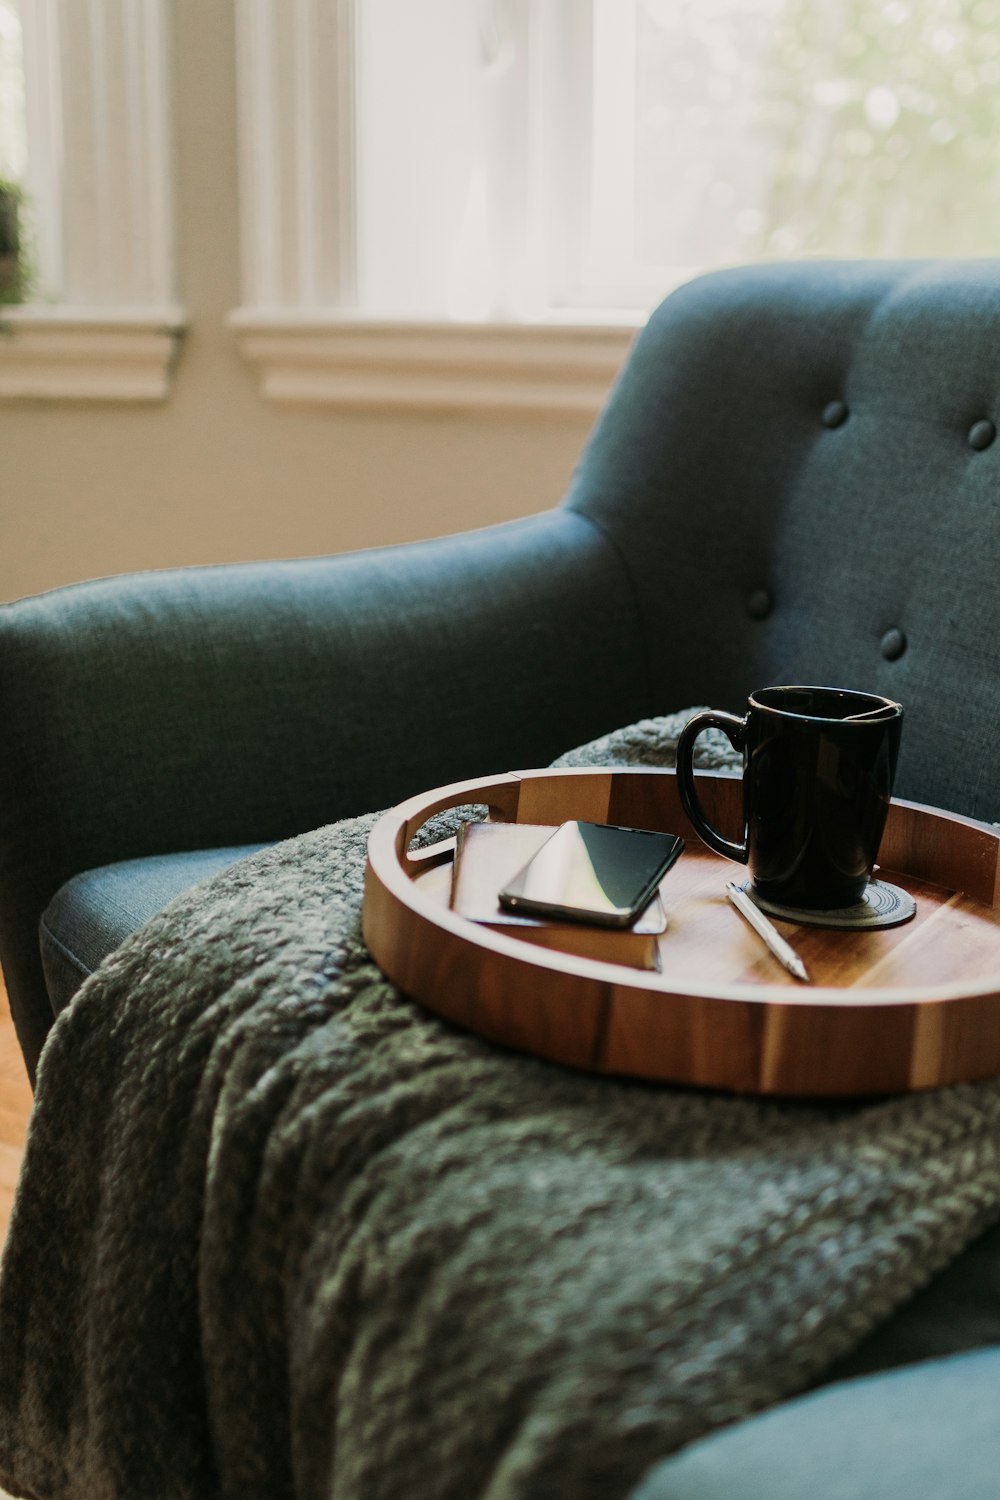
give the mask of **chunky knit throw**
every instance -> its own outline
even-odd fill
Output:
[[[492,1047],[430,1015],[384,980],[362,945],[359,916],[369,816],[320,830],[257,855],[180,898],[109,958],[57,1022],[42,1059],[36,1104],[0,1291],[0,1485],[41,1500],[283,1500],[612,1500],[626,1496],[655,1461],[697,1435],[766,1406],[812,1382],[1000,1214],[1000,1082],[863,1105],[792,1105],[593,1077]],[[682,716],[644,723],[564,758],[570,764],[668,762]]]

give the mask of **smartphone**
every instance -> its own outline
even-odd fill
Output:
[[[526,915],[542,915],[613,927],[626,927],[632,924],[651,899],[666,872],[671,868],[684,848],[684,840],[673,834],[570,820],[559,827],[515,877],[497,894],[502,907]]]

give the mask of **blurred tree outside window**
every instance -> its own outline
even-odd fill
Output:
[[[632,77],[621,71],[616,87],[634,139],[628,252],[615,269],[608,254],[594,256],[589,276],[640,293],[672,268],[677,272],[760,258],[804,256],[968,256],[1000,252],[1000,0],[635,0]],[[617,27],[628,7],[619,0],[596,0]],[[599,86],[603,59],[595,48],[595,79]],[[592,216],[603,212],[600,195],[594,196]],[[612,181],[616,163],[607,161],[606,176]],[[600,165],[601,141],[594,141],[595,161]]]

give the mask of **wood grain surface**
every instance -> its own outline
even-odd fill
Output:
[[[387,974],[429,1008],[499,1043],[593,1070],[729,1090],[784,1095],[850,1095],[901,1092],[1000,1074],[1000,841],[992,828],[905,801],[892,803],[880,855],[880,877],[908,890],[917,900],[917,916],[899,927],[855,932],[775,923],[804,959],[814,983],[803,986],[789,976],[726,900],[725,885],[741,869],[701,846],[682,812],[672,771],[582,770],[571,772],[527,772],[444,788],[401,805],[381,819],[370,839],[364,915],[365,940]],[[660,973],[640,972],[563,953],[542,951],[464,920],[448,908],[445,879],[428,877],[451,859],[448,845],[420,854],[409,849],[414,835],[433,811],[485,801],[495,819],[555,824],[571,817],[680,832],[689,847],[660,887],[670,926],[660,941]],[[722,828],[739,831],[741,787],[738,778],[702,774],[698,783],[707,814]]]

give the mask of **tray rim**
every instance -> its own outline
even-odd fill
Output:
[[[450,858],[452,841],[446,840],[407,859],[399,847],[402,831],[424,814],[406,840],[435,813],[466,802],[489,802],[480,792],[519,787],[523,781],[554,777],[675,776],[672,768],[638,767],[582,767],[563,770],[533,769],[455,783],[406,799],[383,814],[369,835],[366,877],[366,903],[369,876],[381,881],[429,923],[487,951],[507,955],[539,969],[573,973],[655,993],[676,993],[698,998],[812,1006],[831,1004],[841,1011],[848,1004],[914,1004],[916,987],[870,987],[853,996],[846,988],[813,984],[808,991],[792,990],[783,984],[748,984],[714,985],[708,990],[676,983],[660,973],[530,945],[478,924],[434,900],[419,888],[417,877],[433,865]],[[931,805],[894,797],[891,806],[982,832],[995,843],[1000,861],[1000,832],[988,824]],[[918,999],[941,1001],[1000,993],[1000,971],[996,981],[970,986],[958,984],[920,986]],[[992,906],[1000,905],[1000,863]],[[699,776],[739,780],[720,772],[699,772]],[[386,859],[391,839],[391,857]]]
[[[433,814],[467,804],[487,804],[491,817],[525,822],[560,821],[565,817],[637,821],[644,791],[620,784],[623,778],[645,778],[650,784],[650,823],[696,838],[680,808],[672,768],[588,767],[521,771],[465,780],[408,798],[381,816],[370,832],[362,920],[363,937],[383,973],[430,1011],[494,1044],[591,1072],[742,1093],[803,1098],[901,1093],[1000,1076],[1000,1028],[994,1022],[1000,999],[1000,971],[974,983],[849,987],[738,982],[695,985],[659,973],[536,946],[470,921],[421,888],[417,875],[451,859],[453,838],[410,852],[412,838]],[[924,804],[894,798],[880,855],[886,868],[963,893],[992,912],[1000,909],[1000,828]],[[739,776],[700,772],[717,784],[704,790],[728,813],[739,803]],[[659,996],[676,1003],[659,1007]]]

